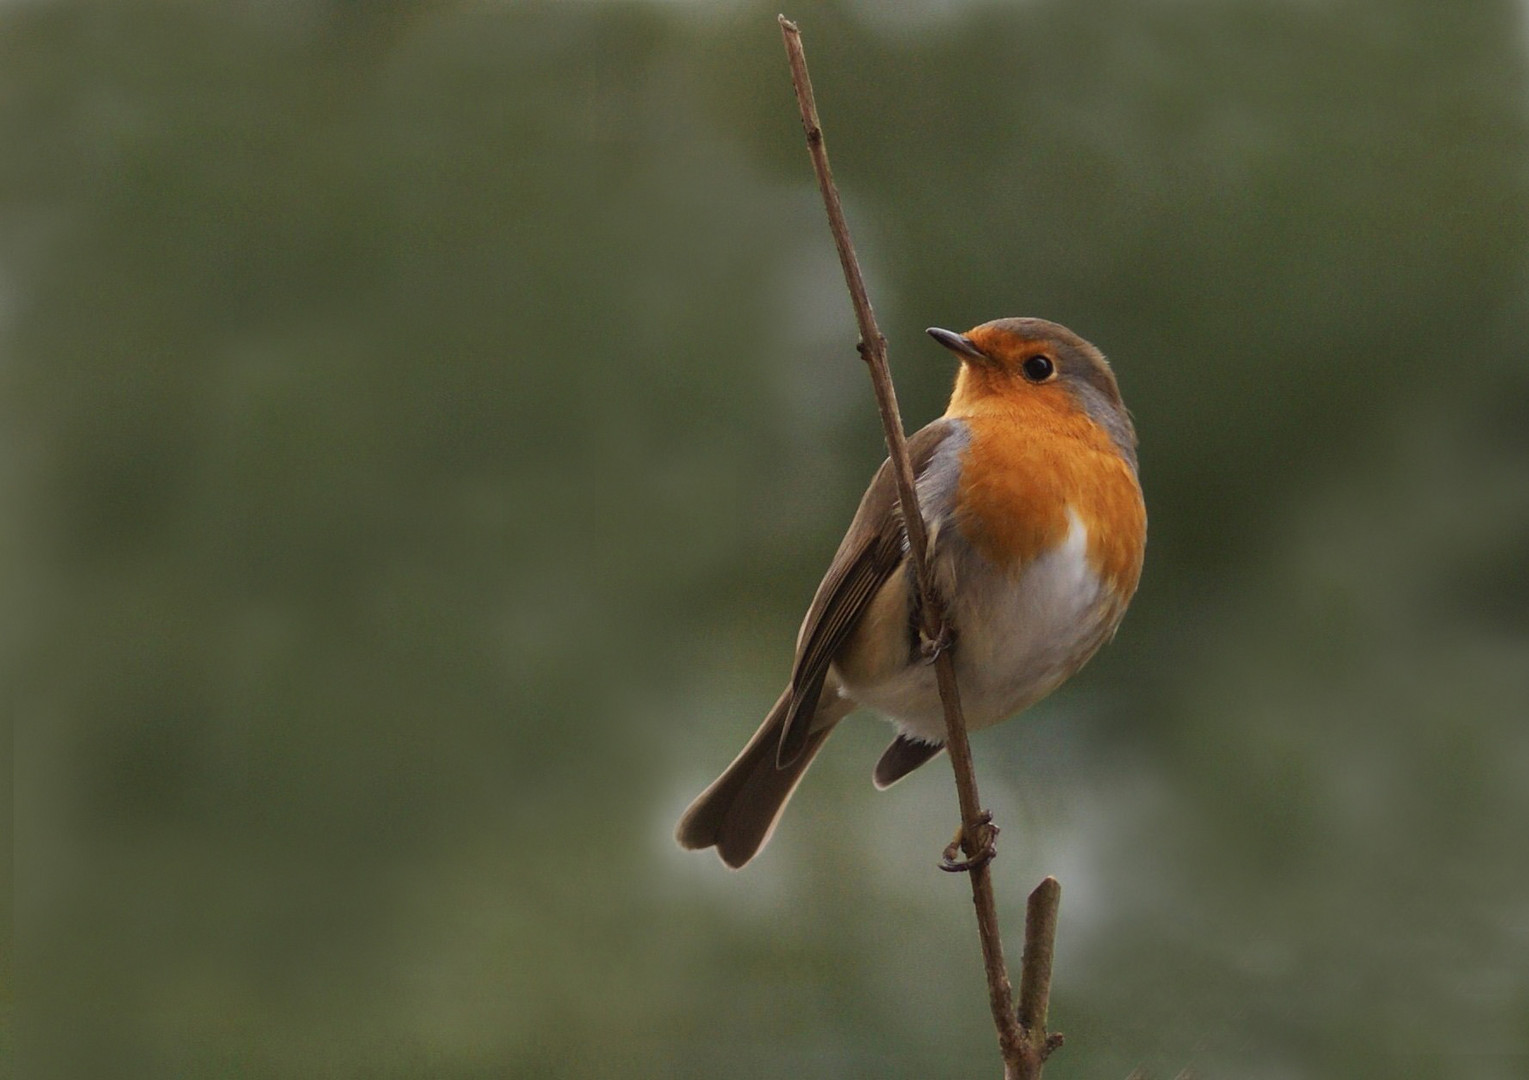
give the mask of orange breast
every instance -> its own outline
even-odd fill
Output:
[[[962,462],[956,523],[963,536],[994,563],[1017,570],[1064,539],[1070,527],[1068,509],[1076,514],[1088,531],[1088,555],[1091,566],[1123,601],[1133,595],[1140,577],[1145,537],[1145,510],[1137,478],[1104,431],[1078,408],[1066,390],[1058,385],[1025,388],[1024,392],[953,402],[950,414],[968,423],[972,437]]]

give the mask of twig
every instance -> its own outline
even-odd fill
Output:
[[[1061,1033],[1048,1033],[1046,1028],[1061,886],[1054,877],[1048,876],[1028,895],[1024,951],[1022,961],[1018,1017],[1023,1036],[1018,1077],[1040,1077],[1043,1064],[1053,1051],[1063,1044]]]
[[[1042,1063],[1060,1039],[1044,1032],[1059,885],[1050,877],[1030,897],[1022,997],[1028,1004],[1023,1024],[1013,1008],[1011,983],[1005,965],[989,864],[996,829],[982,810],[956,680],[943,602],[929,569],[927,530],[918,505],[914,478],[886,355],[886,342],[877,325],[833,178],[797,25],[781,15],[779,19],[806,138],[860,332],[859,352],[867,365],[876,394],[920,598],[921,636],[933,648],[937,683],[945,714],[946,744],[954,772],[962,820],[961,845],[968,862],[947,868],[969,870],[993,1017],[1008,1079],[1039,1077]]]

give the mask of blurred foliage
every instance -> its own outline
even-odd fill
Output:
[[[671,846],[674,817],[750,732],[785,674],[796,621],[881,450],[849,313],[793,112],[773,10],[757,5],[54,1],[0,7],[0,574],[0,635],[15,731],[16,950],[0,958],[6,1003],[19,970],[29,991],[20,1027],[26,1076],[970,1076],[997,1065],[963,886],[931,869],[956,815],[947,773],[932,767],[882,796],[866,783],[884,728],[850,724],[805,785],[767,856],[739,875]],[[951,367],[919,330],[1035,313],[1063,321],[1110,352],[1138,422],[1152,527],[1146,582],[1118,640],[1069,689],[976,743],[985,796],[1006,828],[997,881],[1015,954],[1025,891],[1046,872],[1066,888],[1053,1020],[1070,1038],[1047,1075],[1518,1077],[1529,1052],[1529,424],[1529,31],[1519,2],[1386,0],[880,5],[860,1],[792,8],[804,29],[834,161],[891,346],[909,425],[940,413]]]

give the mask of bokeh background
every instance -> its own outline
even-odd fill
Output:
[[[965,882],[933,868],[957,816],[944,762],[879,795],[868,776],[888,731],[871,718],[841,728],[764,857],[740,874],[672,845],[673,820],[749,734],[786,677],[796,622],[883,450],[792,100],[772,5],[729,3],[33,2],[0,5],[0,638],[14,739],[15,946],[3,955],[4,1058],[30,1077],[970,1077],[998,1072]],[[1142,591],[1116,642],[1054,699],[974,741],[983,791],[1005,831],[996,877],[1012,954],[1028,889],[1049,872],[1065,887],[1052,1020],[1069,1038],[1049,1077],[1515,1077],[1529,1072],[1529,15],[1519,0],[1221,0],[898,4],[798,3],[834,161],[883,323],[910,428],[940,414],[953,365],[920,331],[1030,313],[1065,322],[1109,353],[1138,422],[1152,530]],[[14,1054],[9,1020],[16,981],[26,988]]]

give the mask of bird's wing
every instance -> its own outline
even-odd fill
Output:
[[[896,487],[889,461],[885,461],[874,477],[803,621],[791,682],[792,698],[778,753],[778,765],[789,765],[805,747],[829,665],[882,585],[902,566],[907,548]],[[938,419],[908,438],[908,449],[915,479],[922,475],[939,447],[955,431],[955,421]]]

